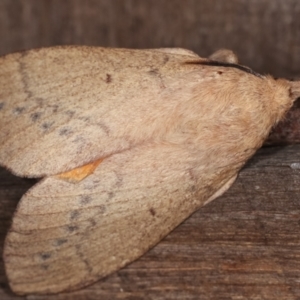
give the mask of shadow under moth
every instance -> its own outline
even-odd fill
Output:
[[[0,164],[19,176],[42,179],[23,196],[16,210],[4,247],[4,262],[11,289],[18,294],[43,293],[56,293],[81,288],[119,269],[141,256],[196,210],[225,192],[233,183],[240,169],[262,144],[275,124],[282,119],[300,93],[300,83],[258,74],[246,67],[239,65],[233,53],[225,50],[216,52],[207,60],[190,51],[182,49],[131,50],[76,46],[39,49],[6,55],[0,59]]]

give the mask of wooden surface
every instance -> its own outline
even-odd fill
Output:
[[[208,300],[241,299],[276,299],[295,300],[300,299],[300,172],[300,145],[293,146],[264,148],[252,159],[242,171],[233,187],[223,196],[198,211],[177,228],[155,247],[141,258],[120,271],[93,285],[76,292],[54,296],[40,296],[16,297],[9,290],[2,263],[0,267],[0,300],[21,299],[56,299],[60,300],[73,299],[192,299]],[[35,181],[15,177],[5,170],[0,168],[0,245],[3,246],[3,241],[19,198]]]
[[[291,77],[300,76],[300,0],[232,0],[228,1],[220,0],[162,0],[158,1],[150,0],[84,0],[0,0],[0,55],[24,49],[63,44],[73,44],[139,48],[168,47],[183,47],[196,51],[199,55],[206,56],[218,49],[226,47],[236,51],[242,63],[253,68],[257,71],[270,73],[276,76]]]

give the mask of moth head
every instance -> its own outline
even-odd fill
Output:
[[[268,109],[269,113],[273,115],[273,125],[279,122],[285,114],[292,106],[296,99],[300,97],[300,81],[291,81],[284,79],[275,79],[271,77],[267,76],[268,85],[269,87],[268,91],[270,98],[271,96],[271,100],[268,105],[269,105]]]

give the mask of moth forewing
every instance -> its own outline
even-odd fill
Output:
[[[0,73],[1,82],[0,101],[1,105],[0,132],[1,147],[0,152],[0,163],[20,176],[41,177],[65,172],[104,156],[127,149],[156,135],[164,129],[163,124],[155,125],[163,121],[175,106],[178,99],[172,90],[177,86],[171,83],[177,81],[176,77],[183,78],[189,70],[183,63],[187,60],[195,60],[190,51],[184,50],[179,54],[157,50],[145,50],[111,49],[92,47],[55,47],[28,51],[21,54],[17,53],[3,57],[0,62],[1,66]]]

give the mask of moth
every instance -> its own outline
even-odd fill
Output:
[[[43,178],[22,197],[14,215],[11,227],[6,238],[3,257],[11,289],[17,294],[56,293],[81,288],[119,269],[141,256],[196,210],[222,194],[232,185],[240,169],[262,144],[275,124],[282,119],[300,93],[300,83],[258,74],[244,66],[237,64],[236,56],[230,51],[220,50],[208,58],[202,58],[193,52],[185,49],[160,49],[144,50],[118,49],[78,46],[68,46],[39,49],[6,55],[0,59],[0,164],[18,176]]]

